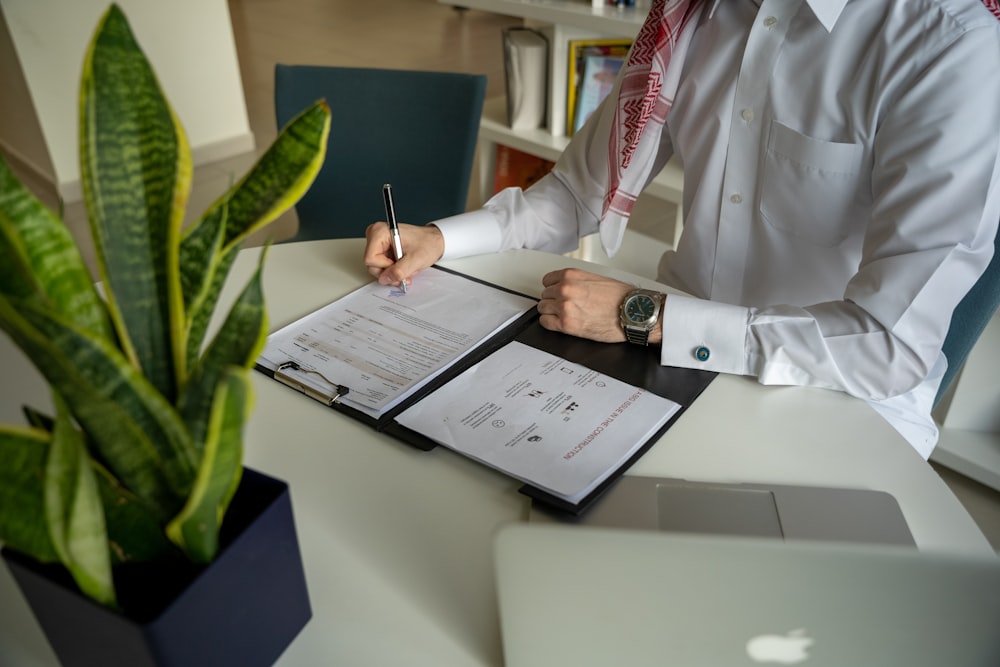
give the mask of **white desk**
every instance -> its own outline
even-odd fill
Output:
[[[280,660],[278,665],[429,666],[501,665],[501,648],[492,575],[492,536],[499,523],[524,519],[529,505],[516,482],[446,450],[419,452],[258,375],[256,409],[248,427],[246,464],[289,482],[314,616]],[[629,473],[715,481],[751,481],[863,487],[888,491],[897,497],[920,549],[985,554],[994,553],[978,528],[937,474],[864,403],[835,392],[798,388],[767,388],[745,378],[720,376]],[[264,275],[272,330],[358,287],[370,278],[361,264],[362,240],[285,244],[271,248]],[[0,568],[0,665],[55,665],[55,659],[5,568]],[[451,267],[537,296],[544,271],[582,262],[528,251],[448,262]],[[24,359],[3,339],[0,349],[6,375],[0,395],[0,420],[20,422],[20,404],[30,395],[35,405],[45,405],[45,388]],[[233,276],[240,285],[256,263],[259,249],[247,249],[239,259]]]

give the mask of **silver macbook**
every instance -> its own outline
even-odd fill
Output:
[[[910,667],[995,667],[1000,664],[1000,559],[975,560],[890,546],[701,535],[528,523],[503,526],[495,541],[495,561],[505,664],[509,667],[595,666],[626,665],[630,667],[800,665],[807,667],[905,666]]]
[[[661,530],[678,532],[906,545],[911,546],[915,544],[897,501],[888,493],[871,490],[782,485],[744,484],[723,484],[650,477],[623,476],[583,515],[552,514],[540,507],[532,507],[531,522],[559,522],[590,526]]]

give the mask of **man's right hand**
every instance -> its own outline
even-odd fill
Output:
[[[430,266],[440,259],[444,251],[444,240],[440,229],[433,225],[419,226],[402,223],[398,224],[403,252],[403,259],[396,261],[392,240],[387,222],[375,222],[366,229],[366,246],[364,254],[364,262],[370,274],[377,278],[380,283],[386,285],[399,285],[404,278],[409,282],[422,269]]]

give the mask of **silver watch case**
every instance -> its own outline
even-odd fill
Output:
[[[663,294],[654,291],[643,289],[635,289],[627,294],[621,305],[620,312],[620,320],[628,342],[647,346],[649,333],[655,326],[662,308]]]

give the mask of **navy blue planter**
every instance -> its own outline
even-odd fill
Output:
[[[125,665],[132,667],[193,667],[198,665],[251,667],[272,665],[312,616],[295,528],[287,483],[245,468],[242,481],[227,513],[220,537],[223,547],[214,562],[202,568],[164,571],[162,567],[141,567],[120,575],[129,580],[124,586],[119,582],[120,613],[82,596],[62,567],[43,564],[4,548],[3,555],[58,658],[65,667]]]

